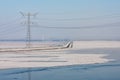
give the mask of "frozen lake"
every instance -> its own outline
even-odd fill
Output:
[[[4,62],[2,63],[0,63],[1,68],[0,73],[0,80],[82,80],[119,80],[120,78],[119,76],[120,72],[120,49],[119,45],[120,43],[119,41],[105,42],[106,41],[98,42],[91,41],[89,42],[76,42],[74,43],[74,47],[71,49],[60,50],[48,51],[44,51],[16,52],[10,52],[0,53],[0,62]],[[11,66],[9,62],[13,62]],[[9,65],[5,64],[8,63],[9,63]],[[77,44],[79,43],[80,45]],[[90,46],[91,44],[91,48]],[[86,45],[86,49],[85,47]]]

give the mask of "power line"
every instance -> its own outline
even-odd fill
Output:
[[[80,20],[78,21],[82,20],[86,20],[97,19],[102,19],[115,18],[120,18],[120,14],[112,14],[108,15],[95,16],[81,17],[80,19],[80,17],[66,18],[43,18],[39,20],[48,20],[61,21],[72,21],[76,20],[74,21]]]
[[[14,23],[21,19],[22,18],[16,18],[16,19],[9,21],[5,23],[0,24],[0,28],[2,27],[5,28],[3,27],[8,26],[12,24],[16,24]]]
[[[43,28],[56,29],[84,29],[97,28],[106,28],[115,27],[120,27],[120,26],[116,25],[118,26],[116,26],[113,24],[117,24],[120,23],[120,22],[115,22],[117,23],[111,23],[99,25],[95,25],[91,26],[93,25],[89,26],[85,26],[73,27],[55,27],[47,26],[39,25],[39,24],[34,26],[37,26],[35,27]],[[110,26],[112,25],[114,25],[114,26]]]
[[[0,28],[0,35],[1,33],[10,32],[11,30],[11,32],[17,29],[21,29],[25,27],[20,27],[17,25],[12,25],[10,26],[9,26],[5,28]]]
[[[19,32],[24,30],[24,28],[19,29],[17,28],[11,29],[13,28],[9,29],[11,28],[8,29],[4,31],[0,31],[0,38],[2,34],[2,36],[3,36],[15,34]]]

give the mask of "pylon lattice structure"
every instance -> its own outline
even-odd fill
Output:
[[[31,17],[35,17],[37,14],[38,13],[33,14],[29,13],[26,14],[22,12],[20,12],[22,16],[26,17],[27,19],[28,20],[24,23],[27,24],[27,36],[26,43],[26,47],[29,48],[31,47],[31,24],[34,22],[31,21]]]

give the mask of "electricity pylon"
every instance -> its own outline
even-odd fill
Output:
[[[27,18],[27,21],[24,23],[27,24],[27,34],[26,47],[29,48],[31,47],[31,24],[34,22],[31,21],[31,17],[35,17],[38,13],[33,14],[29,13],[25,13],[21,12],[20,13],[22,16]]]

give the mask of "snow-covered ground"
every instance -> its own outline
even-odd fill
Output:
[[[120,48],[120,41],[74,41],[74,45],[73,48],[76,49],[87,49],[100,48]]]
[[[57,50],[51,50],[39,51],[41,50],[35,51],[25,51],[9,52],[0,52],[0,69],[12,68],[29,67],[47,67],[58,66],[73,65],[86,64],[103,63],[110,61],[110,60],[105,58],[106,54],[99,54],[95,53],[87,54],[82,54],[74,53],[68,54],[69,50],[76,50],[92,48],[120,48],[120,42],[118,41],[74,41],[73,44],[73,48],[62,50],[64,49],[60,50],[61,49]]]
[[[31,47],[41,47],[41,48],[45,47],[49,47],[54,46],[52,47],[62,45],[66,42],[64,42],[50,41],[42,41],[40,42],[31,42]],[[15,41],[17,42],[11,41],[12,42],[8,41],[10,42],[0,42],[0,48],[25,48],[26,46],[26,42],[22,42],[21,40],[21,42],[17,41],[19,42]]]

